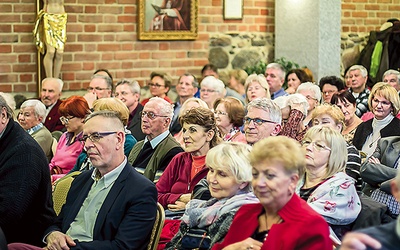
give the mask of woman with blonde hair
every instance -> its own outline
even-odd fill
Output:
[[[210,238],[209,244],[206,249],[210,249],[216,243],[222,241],[228,231],[234,217],[237,211],[242,205],[246,204],[259,203],[258,199],[253,195],[251,184],[252,177],[251,166],[249,160],[250,146],[246,144],[232,142],[230,143],[223,143],[213,148],[207,153],[206,160],[206,164],[209,169],[207,176],[207,181],[209,184],[209,190],[211,194],[211,199],[205,200],[193,199],[187,204],[186,209],[181,221],[179,230],[165,249],[187,249],[194,246],[185,245],[185,239],[188,231],[193,228],[203,229]]]
[[[357,149],[363,152],[368,156],[372,155],[376,148],[379,139],[390,136],[400,136],[400,120],[394,116],[398,114],[400,106],[400,101],[399,96],[395,88],[386,83],[380,82],[374,85],[368,99],[368,104],[369,108],[374,115],[373,119],[364,122],[359,125],[354,135],[353,142]]]
[[[246,103],[248,103],[257,98],[261,98],[265,97],[266,98],[270,98],[270,95],[269,86],[266,80],[264,75],[260,74],[259,75],[255,74],[251,74],[251,75],[247,77],[245,84],[246,97],[245,99]]]
[[[229,86],[243,97],[245,98],[246,94],[246,91],[244,86],[248,75],[245,70],[239,69],[234,69],[229,72],[229,78],[230,76],[229,82]]]
[[[354,222],[361,210],[361,202],[354,184],[356,181],[345,173],[347,154],[346,143],[342,135],[336,130],[329,126],[313,126],[307,132],[302,142],[303,147],[305,150],[306,168],[305,175],[301,177],[296,189],[296,193],[312,207],[316,211],[321,214],[332,228],[336,235],[340,238],[351,228],[350,224]]]

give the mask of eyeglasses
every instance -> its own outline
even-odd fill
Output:
[[[153,112],[151,111],[142,111],[139,113],[142,118],[145,116],[146,116],[150,119],[153,120],[158,117],[162,117],[166,118],[169,116],[157,115]]]
[[[275,122],[267,120],[266,120],[259,118],[253,118],[245,117],[244,119],[244,123],[246,124],[250,124],[252,120],[257,126],[261,126],[264,123],[275,123]]]
[[[79,141],[84,142],[88,139],[93,142],[97,142],[104,137],[109,135],[117,133],[118,132],[94,132],[94,133],[86,135],[83,135],[80,139],[79,137]]]
[[[74,118],[74,116],[66,117],[62,116],[59,118],[62,123],[67,125],[69,123],[69,119],[70,120]]]
[[[301,143],[303,147],[307,147],[311,144],[315,150],[320,151],[324,150],[324,149],[326,150],[331,151],[331,147],[330,149],[329,147],[324,145],[319,142],[314,142],[307,140],[303,140]]]
[[[165,87],[165,85],[161,85],[157,83],[156,84],[152,83],[148,83],[149,88],[150,87],[154,87],[158,88]]]
[[[205,92],[210,93],[218,92],[216,90],[208,89],[201,89],[200,92],[205,93]]]
[[[228,115],[228,113],[224,112],[225,111],[215,110],[214,113],[216,115]]]
[[[309,95],[305,96],[307,100],[317,100],[317,99]]]
[[[96,88],[91,87],[87,87],[87,91],[92,91],[94,90],[99,91],[108,90],[111,88],[106,88],[94,87]]]
[[[329,90],[321,92],[324,94],[322,95],[329,95],[334,93],[337,91],[332,90]]]

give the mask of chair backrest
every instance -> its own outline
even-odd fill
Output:
[[[54,205],[53,206],[55,211],[57,215],[59,214],[63,205],[65,204],[67,195],[70,188],[71,184],[75,177],[81,173],[80,171],[76,171],[71,173],[70,173],[61,178],[54,184],[53,197],[53,201]]]
[[[53,137],[52,146],[51,147],[52,155],[54,156],[55,155],[58,142],[56,138]]]
[[[147,250],[157,250],[158,244],[163,226],[164,226],[165,216],[165,214],[163,206],[159,203],[157,203],[157,213],[153,228],[151,234],[150,240],[148,245]]]

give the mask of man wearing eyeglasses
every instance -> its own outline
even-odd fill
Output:
[[[61,131],[65,130],[64,126],[59,119],[60,115],[58,111],[59,107],[62,102],[60,99],[62,92],[63,84],[64,84],[62,80],[57,78],[45,78],[42,82],[41,96],[40,99],[42,103],[46,106],[46,113],[43,119],[43,123],[46,128],[51,132],[56,131]]]
[[[168,92],[169,91],[172,84],[172,79],[167,73],[163,72],[152,72],[150,76],[150,81],[148,84],[149,89],[152,96],[153,97],[158,97],[162,98],[171,104],[173,103],[171,99],[167,96]],[[144,106],[150,99],[152,97],[142,100],[141,104]]]
[[[105,75],[101,74],[96,74],[92,76],[92,77],[88,87],[87,88],[88,93],[85,94],[84,97],[88,103],[90,108],[93,108],[93,102],[97,99],[111,97],[113,89],[113,85],[112,80],[111,78]]]
[[[135,171],[127,161],[124,152],[125,133],[123,125],[118,113],[114,111],[97,111],[88,116],[84,124],[82,140],[95,169],[83,172],[75,178],[68,193],[66,202],[52,225],[45,230],[44,240],[47,244],[46,249],[142,249],[147,249],[157,210],[157,192],[154,184]],[[13,249],[26,249],[17,247]]]
[[[259,98],[254,100],[247,105],[247,113],[244,119],[244,128],[247,144],[252,145],[262,139],[270,136],[274,136],[278,135],[281,130],[281,126],[282,116],[281,111],[279,106],[271,100],[266,98]]]
[[[153,97],[145,105],[141,114],[142,119],[141,124],[142,132],[146,135],[145,139],[135,144],[129,155],[128,160],[137,171],[145,176],[152,181],[157,182],[159,178],[173,157],[177,154],[184,151],[183,150],[180,145],[173,137],[170,133],[169,129],[173,113],[172,105],[162,98],[157,97]]]

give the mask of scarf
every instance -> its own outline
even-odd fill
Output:
[[[368,136],[362,148],[363,152],[367,153],[368,156],[372,155],[376,148],[378,140],[381,138],[380,131],[382,129],[388,125],[394,118],[393,114],[389,114],[388,116],[381,120],[377,120],[376,118],[373,118],[372,125],[373,130],[371,134],[369,135]]]
[[[202,200],[194,199],[190,201],[186,206],[185,214],[182,217],[182,221],[186,224],[191,228],[197,227],[200,228],[206,228],[218,219],[222,215],[239,209],[244,204],[258,203],[259,201],[252,192],[246,193],[242,191],[232,197],[228,198],[220,199],[212,198],[206,201]]]

